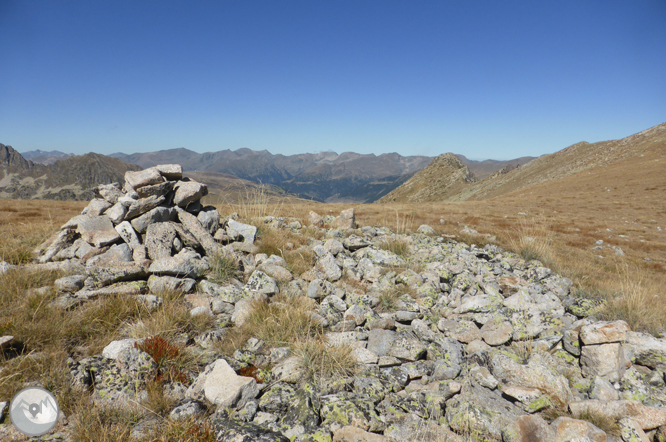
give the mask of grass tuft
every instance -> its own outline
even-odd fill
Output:
[[[213,282],[219,284],[223,284],[234,278],[237,278],[240,274],[237,261],[234,257],[225,255],[221,253],[209,258],[210,269],[208,272],[208,279]]]
[[[229,329],[224,340],[219,343],[219,350],[224,354],[230,355],[243,346],[251,336],[262,340],[272,347],[291,346],[296,342],[304,338],[321,336],[323,332],[321,325],[312,317],[312,300],[304,297],[292,297],[281,295],[276,295],[271,302],[255,301],[252,306],[252,311],[242,326]]]
[[[351,348],[347,346],[341,346],[335,347],[329,346],[321,339],[311,339],[298,340],[293,347],[294,355],[298,358],[300,370],[304,380],[313,380],[318,381],[352,376],[356,372],[357,364]]]

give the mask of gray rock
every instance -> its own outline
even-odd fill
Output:
[[[146,233],[145,244],[150,259],[155,260],[170,258],[174,240],[177,234],[175,228],[169,223],[156,223],[148,226]]]
[[[450,338],[439,339],[428,345],[428,352],[427,357],[434,362],[434,371],[432,377],[436,380],[441,380],[456,379],[462,368],[462,360],[463,346],[458,342]]]
[[[157,207],[130,221],[132,226],[138,233],[145,233],[148,226],[154,223],[166,222],[175,220],[177,216],[176,210],[172,208],[162,207]]]
[[[323,245],[324,249],[330,253],[334,256],[343,251],[344,249],[343,245],[338,240],[334,239],[329,239]]]
[[[7,335],[5,336],[1,336],[0,339],[0,349],[5,349],[9,347],[11,347],[10,346],[14,340],[14,336]]]
[[[318,259],[316,266],[316,268],[324,274],[327,280],[332,282],[336,281],[340,279],[342,275],[342,271],[337,264],[333,255],[327,252],[324,256]]]
[[[163,182],[164,180],[162,176],[156,168],[149,168],[144,170],[135,172],[129,171],[125,173],[125,179],[126,185],[130,186],[133,190],[144,186],[156,184]]]
[[[622,342],[625,340],[626,332],[630,330],[628,324],[624,321],[615,321],[613,322],[598,322],[588,325],[582,327],[580,331],[580,338],[584,345],[601,344],[617,342]]]
[[[127,207],[121,203],[117,202],[104,213],[108,216],[112,223],[116,225],[120,224],[125,218],[127,211]]]
[[[109,202],[109,203],[114,204],[118,201],[118,199],[124,195],[117,182],[110,184],[101,184],[97,186],[94,190],[95,194]]]
[[[74,293],[83,288],[85,279],[88,277],[84,275],[74,275],[60,278],[54,281],[54,286],[58,292],[63,293]]]
[[[184,228],[191,233],[204,250],[208,256],[214,256],[220,253],[221,248],[210,233],[204,228],[196,217],[186,211],[179,209],[177,213],[178,217]]]
[[[434,229],[430,226],[425,224],[418,227],[417,232],[418,233],[429,235],[433,235],[436,233]]]
[[[104,199],[94,198],[89,202],[88,206],[84,209],[86,215],[91,216],[99,216],[105,213],[106,210],[110,208],[112,204]]]
[[[120,244],[116,244],[110,247],[109,250],[101,254],[95,256],[87,260],[86,265],[88,267],[106,267],[114,265],[118,263],[130,262],[133,260],[132,251],[127,243]]]
[[[325,297],[335,292],[335,287],[329,282],[325,280],[319,279],[315,279],[308,284],[307,297],[315,299],[320,299]]]
[[[151,293],[161,294],[162,293],[167,292],[190,293],[193,289],[196,283],[196,279],[186,278],[178,278],[171,276],[161,276],[151,275],[148,280],[148,287]]]
[[[170,412],[169,417],[172,421],[180,421],[189,419],[195,416],[203,414],[205,412],[205,408],[202,403],[198,401],[189,400],[184,403],[176,407]]]
[[[277,284],[275,280],[262,271],[256,270],[252,274],[248,280],[247,284],[245,285],[245,289],[250,291],[257,292],[267,295],[272,295],[278,292],[278,288]]]
[[[629,358],[626,354],[620,343],[610,343],[612,344],[589,345],[582,346],[580,361],[583,377],[590,377],[598,376],[606,379],[612,382],[616,382],[621,378],[624,371],[630,364]]]
[[[490,440],[502,440],[502,430],[509,427],[518,417],[525,415],[523,411],[505,399],[498,393],[473,384],[465,384],[460,394],[446,402],[446,418],[451,429],[458,433],[469,434],[475,434]]]
[[[509,322],[500,317],[495,317],[482,326],[480,330],[482,339],[489,345],[494,346],[502,345],[508,342],[511,338],[513,334],[513,328]]]
[[[103,216],[87,216],[83,219],[79,220],[76,232],[80,234],[82,239],[98,248],[117,242],[120,238],[111,221],[107,216],[101,215]]]
[[[220,215],[217,209],[213,206],[206,206],[198,213],[197,218],[203,227],[212,235],[216,233],[219,227],[219,223]]]
[[[241,240],[245,243],[250,245],[254,244],[257,228],[254,226],[238,222],[233,219],[229,219],[226,228],[227,234],[233,241]]]
[[[139,245],[134,248],[132,252],[133,260],[138,263],[141,262],[148,260],[148,253],[146,247],[143,245]]]
[[[214,416],[211,421],[215,429],[216,441],[241,442],[290,442],[290,439],[277,432],[263,428],[253,423],[248,423],[237,420],[222,418]]]
[[[174,276],[184,278],[196,278],[208,268],[202,261],[199,254],[189,249],[184,249],[173,257],[162,259],[155,261],[151,264],[148,270],[151,274]]]
[[[311,226],[320,227],[323,225],[324,221],[322,216],[313,211],[310,211],[308,215],[308,224]]]
[[[114,360],[118,359],[118,355],[123,351],[127,349],[134,348],[138,340],[132,339],[125,339],[121,340],[117,340],[110,343],[103,349],[102,354],[105,358]]]
[[[634,363],[655,369],[666,370],[666,340],[656,338],[648,334],[635,332],[627,332],[625,336],[626,342],[623,346],[625,348],[627,357]]]
[[[334,219],[331,225],[332,228],[351,229],[355,229],[357,226],[355,220],[355,212],[353,208],[341,211],[340,215]]]
[[[133,201],[129,207],[125,216],[125,219],[131,220],[152,210],[157,207],[161,205],[166,201],[164,196],[153,195],[148,197]]]
[[[117,225],[115,229],[119,235],[132,250],[141,245],[139,238],[136,232],[130,223],[125,221]]]
[[[493,390],[498,386],[498,381],[489,371],[486,367],[475,366],[470,371],[470,377],[478,384],[486,388]]]
[[[165,196],[173,189],[175,182],[166,181],[158,184],[144,186],[137,189],[137,193],[140,198],[146,198],[154,196],[157,197],[161,196]]]
[[[540,390],[550,399],[551,403],[558,405],[563,406],[570,402],[573,397],[570,389],[568,380],[563,376],[557,373],[554,369],[557,365],[546,355],[536,353],[531,356],[527,365],[520,364],[515,360],[505,354],[496,351],[491,357],[489,367],[493,375],[500,381],[507,385],[519,386],[529,388],[536,388]]]
[[[240,289],[232,285],[223,286],[211,282],[204,279],[200,281],[198,286],[201,292],[216,298],[224,302],[234,304],[240,300],[245,296],[244,292]]]
[[[622,439],[625,442],[650,442],[650,440],[645,433],[635,421],[629,418],[625,418],[618,421],[618,422]]]
[[[350,251],[353,252],[371,245],[371,243],[364,238],[356,235],[351,235],[343,241],[343,246]]]
[[[98,287],[102,287],[122,281],[132,281],[140,279],[144,279],[148,277],[148,270],[146,267],[133,263],[120,263],[111,267],[103,267],[96,269],[86,282],[86,286]]]
[[[389,351],[396,336],[395,332],[389,330],[379,329],[372,329],[368,334],[368,340],[367,349],[372,352],[378,356],[383,356],[387,355]]]
[[[558,418],[551,423],[551,427],[556,432],[556,441],[578,441],[603,442],[607,440],[607,434],[591,423],[584,420],[580,420],[562,416]]]
[[[618,400],[619,396],[618,392],[608,380],[596,376],[593,380],[590,389],[590,399],[595,399],[605,401]]]
[[[174,204],[182,208],[186,208],[191,203],[197,201],[208,194],[208,187],[204,184],[193,181],[179,181],[174,187],[175,191],[174,200]]]
[[[178,180],[182,179],[183,171],[181,165],[177,164],[163,164],[155,166],[155,168],[162,176],[168,180]]]

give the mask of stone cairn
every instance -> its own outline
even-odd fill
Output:
[[[311,238],[305,247],[314,260],[309,271],[293,275],[282,256],[259,254],[253,244],[257,229],[200,204],[206,185],[184,179],[179,165],[165,165],[126,174],[126,185],[100,185],[97,198],[37,250],[39,268],[57,268],[75,274],[55,282],[64,309],[93,298],[110,294],[135,295],[158,309],[161,290],[181,290],[192,309],[189,313],[215,315],[213,330],[185,340],[185,344],[206,366],[200,373],[189,373],[187,385],[173,381],[165,390],[177,400],[169,419],[207,418],[215,429],[216,441],[310,442],[317,441],[359,442],[440,441],[571,442],[666,441],[666,339],[631,330],[624,321],[599,321],[597,303],[573,295],[570,280],[556,274],[536,260],[527,261],[492,244],[481,248],[438,235],[427,224],[410,234],[398,234],[385,227],[356,226],[353,208],[335,217],[310,213],[307,223],[323,240]],[[230,327],[243,325],[254,298],[271,301],[277,292],[299,297],[312,306],[312,317],[322,325],[327,345],[349,347],[359,367],[352,377],[303,383],[298,358],[286,347],[274,348],[253,337],[230,357],[214,353],[212,343],[223,340]],[[101,354],[71,362],[73,384],[94,389],[97,400],[118,406],[145,393],[144,379],[156,369],[150,356],[136,348],[134,338],[110,342]],[[212,256],[220,253],[236,259],[248,282],[233,280],[221,285],[204,278]],[[258,222],[299,235],[304,231],[299,219],[266,217]],[[161,425],[149,416],[134,427],[133,438],[149,437],[151,425]],[[409,250],[402,256],[392,253],[385,244],[401,240]],[[261,379],[239,374],[249,367],[261,369]],[[382,305],[385,293],[398,294],[388,305]],[[11,271],[6,263],[0,263],[0,272]]]
[[[34,252],[40,265],[52,263],[50,267],[82,274],[59,280],[56,288],[64,295],[58,301],[64,307],[103,295],[144,295],[148,293],[158,293],[166,289],[189,292],[209,268],[209,257],[235,250],[251,251],[257,227],[239,223],[230,217],[221,227],[219,213],[214,206],[202,206],[200,199],[209,193],[206,185],[183,177],[181,165],[168,164],[125,174],[125,184],[122,188],[116,183],[98,186],[95,190],[97,195],[81,213],[64,224],[59,232],[38,247]],[[224,245],[236,240],[243,241],[225,250]],[[156,302],[155,296],[143,299]]]

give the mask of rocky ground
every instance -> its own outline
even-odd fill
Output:
[[[357,226],[352,208],[335,217],[311,213],[308,220],[268,217],[240,222],[236,214],[221,216],[215,208],[200,206],[207,186],[183,179],[180,167],[169,165],[127,173],[125,186],[102,186],[82,215],[74,218],[37,251],[38,261],[25,267],[59,269],[70,274],[54,282],[60,308],[74,310],[84,303],[112,294],[138,298],[154,311],[162,308],[164,293],[183,292],[192,317],[212,317],[210,331],[184,338],[182,345],[201,362],[200,368],[159,378],[162,386],[174,400],[165,420],[197,419],[210,425],[215,441],[545,441],[666,441],[666,340],[630,330],[624,321],[602,322],[595,319],[596,303],[571,295],[571,281],[555,274],[536,260],[528,262],[491,244],[481,249],[438,236],[426,224],[410,235],[398,234],[385,227]],[[146,399],[148,383],[165,374],[153,348],[162,345],[168,354],[169,342],[154,338],[110,341],[100,355],[70,360],[72,386],[91,390],[97,407],[129,407]],[[347,349],[355,364],[323,377],[304,360],[302,348],[287,344],[274,346],[252,335],[230,353],[220,349],[250,319],[260,304],[283,310],[305,306],[327,349]],[[259,253],[258,236],[267,231],[285,232],[284,238],[301,238],[302,246],[286,240],[282,248],[313,257],[310,268],[300,274],[281,256]],[[162,421],[149,414],[133,427],[132,438],[150,440]],[[222,284],[210,271],[220,257],[231,260],[238,274]],[[66,424],[47,440],[73,440]],[[16,433],[6,424],[0,432],[9,441]],[[18,271],[3,262],[0,272]],[[3,337],[2,347],[10,345],[13,337]]]

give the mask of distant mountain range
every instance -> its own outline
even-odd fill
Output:
[[[33,163],[47,165],[53,164],[57,161],[68,158],[74,154],[69,154],[54,150],[55,151],[43,151],[38,149],[33,151],[23,152],[21,154],[22,157],[33,162]]]
[[[431,162],[434,157],[420,156],[402,156],[396,153],[376,155],[347,152],[340,154],[329,152],[310,154],[284,155],[244,148],[235,151],[225,150],[201,154],[184,148],[133,154],[118,153],[107,156],[92,153],[78,156],[56,151],[35,150],[20,154],[9,146],[0,145],[5,158],[0,166],[0,176],[4,175],[0,184],[0,197],[31,198],[84,199],[91,194],[88,190],[98,184],[114,181],[122,182],[124,171],[170,163],[181,164],[186,172],[195,173],[211,183],[211,190],[221,195],[233,188],[238,196],[238,189],[246,188],[252,183],[262,183],[275,195],[286,194],[326,202],[366,203],[376,201],[407,181]],[[508,161],[474,161],[458,154],[459,159],[467,166],[474,179],[484,177],[508,165],[524,164],[534,158],[526,157]]]
[[[126,163],[118,159],[93,153],[79,156],[71,156],[48,165],[38,164],[26,159],[10,146],[0,144],[0,198],[75,200],[90,200],[93,196],[92,188],[100,184],[106,184],[114,182],[123,182],[125,172],[129,170],[141,170],[138,166]]]
[[[162,163],[177,163],[182,165],[185,171],[203,171],[233,175],[242,179],[278,186],[293,194],[323,202],[373,202],[392,191],[430,163],[434,157],[420,156],[402,156],[396,153],[376,155],[347,152],[340,154],[329,152],[313,154],[275,155],[265,150],[255,151],[245,148],[234,151],[228,150],[201,154],[181,148],[154,152],[130,154],[117,153],[112,156],[145,168]],[[534,157],[525,157],[508,161],[473,161],[460,156],[473,173],[478,173],[483,177],[510,164],[524,164]]]

